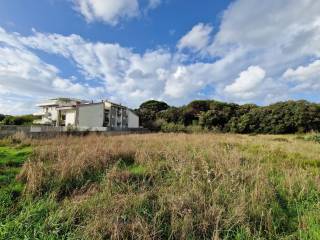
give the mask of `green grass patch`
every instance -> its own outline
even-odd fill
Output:
[[[127,170],[132,174],[137,175],[145,175],[147,171],[145,167],[141,165],[135,165],[137,164],[130,166],[129,166]]]
[[[0,167],[13,166],[21,166],[22,164],[31,153],[32,152],[32,148],[30,147],[14,148],[16,147],[0,147]]]
[[[19,148],[11,147],[0,147],[0,186],[2,190],[6,188],[6,186],[7,186],[15,182],[15,178],[16,174],[18,174],[23,163],[31,153],[33,148],[29,147],[17,147]]]
[[[71,239],[71,233],[69,227],[72,223],[68,222],[68,215],[66,210],[64,218],[62,216],[58,216],[59,212],[59,205],[54,199],[50,198],[44,198],[37,201],[30,201],[26,200],[22,202],[23,206],[17,214],[13,217],[8,217],[4,220],[0,226],[0,239],[48,239],[52,240],[57,239]]]
[[[23,190],[23,185],[15,180],[16,175],[18,174],[23,163],[31,153],[32,151],[31,147],[14,147],[2,146],[0,149],[0,222],[3,222],[10,217],[15,214],[18,210],[17,204]]]
[[[316,134],[315,133],[311,134],[308,134],[304,136],[298,136],[297,139],[301,139],[307,141],[312,141],[318,143],[320,143],[320,134]]]

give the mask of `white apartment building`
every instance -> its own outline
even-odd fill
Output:
[[[116,129],[120,130],[122,129],[139,128],[139,117],[130,109],[124,106],[107,101],[96,102],[96,103],[77,99],[63,98],[59,98],[55,99],[52,99],[47,102],[38,105],[41,109],[41,111],[33,115],[41,116],[41,120],[35,121],[35,124],[58,126],[85,128]]]

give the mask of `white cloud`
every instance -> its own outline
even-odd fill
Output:
[[[20,40],[27,46],[45,51],[51,53],[61,55],[71,59],[88,79],[99,79],[105,86],[106,95],[112,97],[112,100],[121,102],[130,106],[137,107],[141,102],[151,98],[166,100],[173,104],[182,104],[198,96],[202,89],[206,86],[221,82],[233,75],[232,71],[224,71],[227,67],[242,55],[242,51],[236,51],[222,59],[211,63],[198,62],[190,64],[185,63],[185,56],[178,53],[172,53],[165,49],[159,49],[147,51],[142,54],[138,54],[127,48],[122,47],[117,44],[113,44],[97,42],[97,43],[88,42],[76,35],[65,36],[56,34],[45,34],[35,32],[34,36],[26,37],[21,37]],[[237,70],[242,68],[240,64],[232,69],[237,75]]]
[[[177,46],[178,49],[181,50],[186,48],[195,51],[200,51],[207,47],[209,43],[210,37],[211,34],[213,29],[211,25],[200,23],[193,27],[191,31],[189,31],[186,35],[181,38]]]
[[[129,18],[136,17],[139,12],[139,5],[137,0],[78,0],[74,0],[75,5],[77,10],[85,17],[88,22],[101,21],[112,25],[116,25],[120,19],[125,18]]]
[[[244,94],[254,92],[255,88],[256,88],[261,84],[264,79],[266,75],[266,74],[265,70],[258,66],[250,66],[248,69],[240,73],[239,77],[230,85],[225,86],[225,92],[232,94]]]
[[[222,20],[219,30],[211,44],[207,47],[206,51],[214,58],[226,59],[236,51],[240,53],[236,58],[234,58],[225,65],[225,72],[232,72],[230,75],[223,77],[224,84],[217,85],[216,96],[231,101],[239,101],[240,95],[225,95],[225,87],[232,84],[230,80],[235,73],[235,69],[239,70],[239,66],[243,69],[253,66],[259,66],[265,70],[268,74],[269,78],[264,80],[263,86],[251,92],[250,100],[260,103],[270,102],[270,94],[274,97],[274,101],[281,99],[285,99],[296,96],[291,94],[293,92],[300,94],[305,94],[312,89],[312,84],[308,84],[304,83],[304,88],[292,85],[281,77],[286,70],[298,65],[304,65],[311,59],[320,57],[320,18],[318,13],[320,12],[320,2],[316,0],[302,0],[296,1],[294,5],[291,0],[273,1],[243,0],[238,0],[233,2],[223,14]]]
[[[26,99],[24,96],[23,98],[19,97],[8,97],[7,95],[3,95],[0,93],[1,100],[0,103],[1,114],[7,114],[9,115],[14,113],[15,114],[29,114],[33,111],[36,111],[35,106],[37,103],[38,102],[31,100],[33,99]]]
[[[266,71],[258,66],[251,66],[246,70],[241,72],[238,77],[231,83],[223,88],[224,99],[231,101],[235,101],[241,103],[255,102],[259,101],[264,104],[269,104],[278,101],[288,99],[289,95],[286,91],[287,87],[286,85],[280,82],[266,76]]]
[[[316,28],[319,26],[319,18],[320,2],[316,0],[301,0],[297,1],[293,5],[291,0],[273,1],[266,1],[262,2],[257,0],[239,0],[231,4],[224,14],[219,33],[216,35],[216,43],[224,44],[237,42],[239,45],[265,48],[266,47],[276,47],[285,44],[289,45],[299,40],[306,41],[314,40],[312,34],[307,37],[309,31],[320,31]]]
[[[285,77],[283,78],[291,79],[299,81],[306,81],[315,79],[319,79],[317,80],[320,81],[320,60],[317,60],[306,66],[300,66],[296,69],[295,70],[291,68],[286,71],[283,76]]]
[[[254,97],[257,92],[257,90],[261,85],[266,76],[266,74],[265,70],[258,66],[250,66],[248,69],[240,73],[238,78],[231,84],[226,86],[224,90],[226,94],[230,94],[236,97],[245,99]]]
[[[294,69],[290,68],[283,74],[283,78],[295,84],[294,88],[290,89],[295,92],[304,91],[319,91],[320,89],[320,60],[317,60],[313,62],[306,66],[299,66],[298,68]]]
[[[162,0],[149,0],[148,7],[148,9],[154,9],[158,7],[162,2]]]
[[[74,5],[76,10],[85,17],[88,22],[100,21],[110,25],[118,25],[119,21],[136,17],[140,14],[142,10],[138,0],[73,0]],[[147,6],[145,6],[144,12],[157,8],[161,4],[161,0],[148,0]]]
[[[57,96],[74,96],[79,97],[94,96],[90,94],[101,92],[101,87],[88,87],[76,82],[76,80],[71,78],[70,79],[59,77],[60,72],[55,66],[45,63],[41,59],[28,49],[20,42],[19,35],[15,34],[9,34],[0,28],[0,80],[0,89],[1,101],[3,102],[9,99],[14,95],[19,97],[29,99],[30,102],[35,102],[35,99],[40,99]],[[11,111],[24,112],[33,108],[21,109],[18,110],[18,105]],[[24,106],[27,104],[22,104],[20,106]]]
[[[219,56],[224,57],[237,49],[242,48],[246,52],[241,62],[247,62],[248,65],[259,65],[264,67],[271,74],[281,74],[280,72],[299,61],[303,63],[308,56],[320,56],[320,45],[318,44],[320,39],[320,18],[318,13],[320,12],[320,2],[316,0],[302,0],[296,1],[294,5],[291,0],[274,1],[242,0],[237,0],[228,7],[223,16],[219,31],[214,38],[214,40],[207,50],[214,56]]]
[[[312,32],[313,39],[316,39],[317,33],[316,26],[318,26],[317,16],[311,17],[308,22],[292,20],[297,17],[297,9],[283,19],[277,19],[284,22],[279,26],[273,22],[272,15],[261,13],[266,12],[271,12],[278,16],[283,12],[279,5],[267,2],[262,4],[258,1],[254,0],[240,0],[232,4],[224,14],[222,22],[218,34],[214,37],[212,42],[210,42],[210,36],[212,33],[212,29],[208,30],[199,41],[193,39],[200,35],[196,33],[205,26],[211,25],[198,24],[187,34],[182,38],[178,44],[178,49],[188,48],[195,52],[199,53],[199,57],[206,57],[205,61],[208,62],[208,52],[212,57],[211,63],[208,64],[211,69],[206,77],[209,78],[202,87],[208,84],[214,87],[215,93],[212,97],[230,101],[243,102],[244,99],[260,103],[265,103],[288,98],[289,85],[281,80],[281,76],[287,67],[299,62],[303,62],[311,55],[317,52],[317,44],[307,45],[310,39],[305,37],[306,33],[302,29]],[[262,84],[251,91],[234,92],[230,92],[236,85],[232,81],[238,75],[242,73],[243,69],[247,69],[251,66],[258,66],[265,71],[271,76],[264,80]],[[281,32],[286,28],[289,35],[283,38]],[[257,16],[252,10],[252,5],[260,13]],[[301,51],[300,45],[309,46]],[[255,20],[256,17],[263,18],[263,20]],[[264,24],[270,20],[270,26]],[[298,22],[297,30],[293,27]],[[228,95],[225,89],[229,90]],[[190,76],[189,72],[186,77]],[[302,3],[299,7],[303,7]]]
[[[121,47],[117,44],[99,43],[93,43],[87,42],[77,35],[65,36],[54,34],[49,34],[35,33],[34,36],[19,38],[23,43],[30,47],[46,51],[50,53],[62,55],[73,60],[81,71],[88,79],[98,79],[104,83],[107,94],[117,101],[133,106],[137,106],[143,101],[152,98],[162,99],[166,97],[175,99],[185,95],[189,99],[189,95],[201,87],[205,85],[205,81],[198,81],[200,76],[205,79],[208,74],[209,67],[197,69],[197,65],[184,65],[181,60],[179,55],[170,53],[168,50],[162,49],[148,51],[143,54],[134,53],[131,49]],[[181,68],[190,73],[186,79],[181,72]],[[179,90],[175,92],[169,89],[178,85]],[[178,83],[183,80],[184,86]]]
[[[164,94],[174,99],[189,98],[198,91],[202,89],[208,82],[207,80],[210,73],[207,68],[205,69],[206,64],[198,64],[194,65],[185,66],[179,65],[174,71],[169,74],[166,82],[164,90]],[[201,77],[203,69],[207,75],[205,79]]]

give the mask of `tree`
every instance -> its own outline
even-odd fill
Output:
[[[320,105],[315,104],[304,101],[287,101],[273,104],[268,106],[252,108],[249,112],[237,118],[233,118],[230,122],[230,130],[240,133],[257,133],[278,134],[302,132],[307,132],[312,130],[316,131],[320,131]]]
[[[162,111],[158,112],[156,117],[158,118],[156,119],[162,119],[166,121],[167,122],[180,123],[184,122],[182,120],[183,108],[171,107],[167,109]]]
[[[186,126],[197,124],[199,120],[200,114],[209,110],[210,102],[212,101],[208,100],[196,100],[191,102],[186,106],[182,107],[182,123]]]
[[[2,114],[0,114],[0,122],[3,121],[6,116]]]
[[[196,100],[194,101],[193,101],[187,105],[187,107],[188,109],[193,111],[199,114],[201,112],[208,111],[210,109],[210,105],[211,101],[209,100]]]
[[[159,128],[155,122],[157,118],[157,113],[158,113],[169,108],[169,106],[167,103],[159,101],[154,100],[150,100],[143,103],[142,103],[137,111],[140,118],[140,125],[151,130],[159,130]]]
[[[218,129],[221,131],[229,131],[229,127],[228,123],[232,118],[237,116],[238,114],[239,105],[235,104],[226,103],[215,101],[210,101],[209,108],[209,110],[200,114],[199,123],[201,126],[210,129],[214,129],[212,128]]]
[[[175,129],[175,131],[181,130],[181,125],[186,127],[191,126],[195,127],[199,126],[206,129],[217,129],[224,132],[251,133],[259,133],[276,134],[302,132],[315,131],[320,131],[320,105],[304,101],[293,101],[279,102],[268,106],[260,107],[253,104],[237,105],[239,104],[221,102],[212,100],[198,100],[190,102],[189,104],[181,107],[169,107],[166,103],[152,100],[142,103],[138,111],[143,126],[153,130],[160,130],[163,124],[165,129]]]
[[[161,111],[164,110],[168,109],[170,107],[167,103],[160,101],[153,100],[149,100],[141,104],[139,108],[140,110],[142,109],[151,111],[156,112],[156,113]]]
[[[36,118],[32,115],[23,115],[21,116],[6,116],[2,121],[4,125],[31,125]]]

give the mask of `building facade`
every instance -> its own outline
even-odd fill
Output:
[[[34,123],[38,124],[70,127],[79,128],[86,128],[113,129],[117,130],[139,128],[139,117],[130,109],[124,106],[108,101],[102,101],[97,103],[74,99],[65,99],[62,98],[58,99],[53,99],[46,103],[37,105],[42,109],[39,113],[34,114],[43,117]]]

